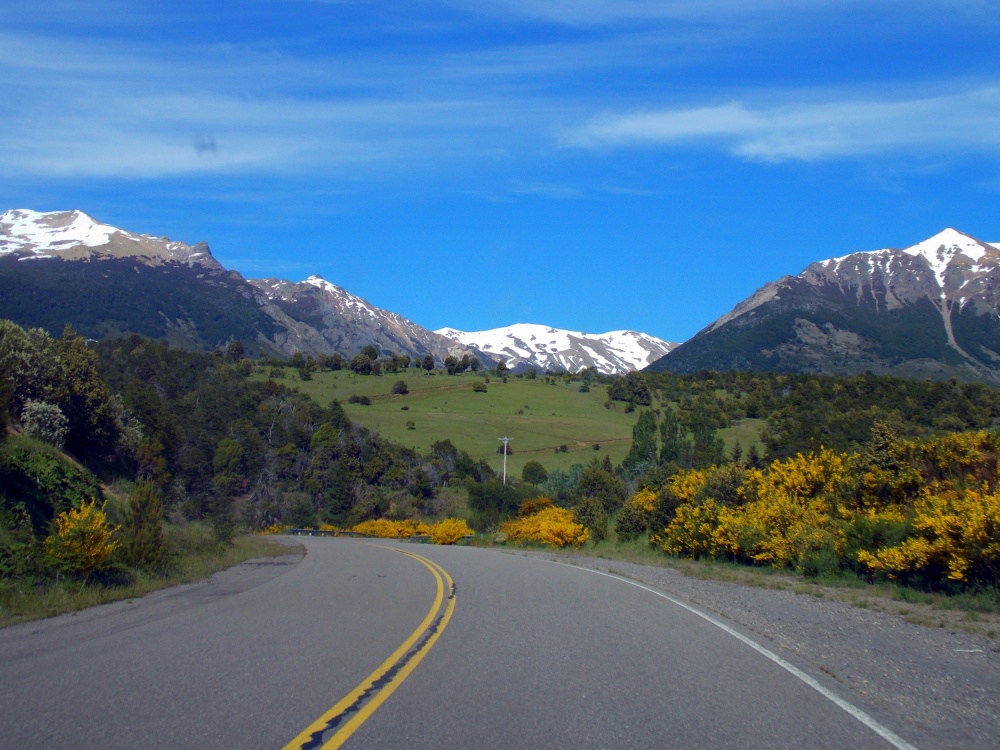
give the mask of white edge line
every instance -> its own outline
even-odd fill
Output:
[[[826,688],[813,678],[776,654],[717,619],[668,594],[633,580],[602,571],[558,561],[539,558],[544,561],[581,571],[593,573],[629,584],[663,598],[705,620],[747,645],[785,670],[826,698],[884,739],[898,750],[918,750],[913,746],[863,711]]]

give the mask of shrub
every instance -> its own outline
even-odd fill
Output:
[[[547,497],[537,497],[525,500],[520,505],[518,512],[519,517],[525,517],[533,515],[554,505],[551,499]]]
[[[393,385],[391,391],[392,394],[401,395],[408,395],[408,387],[407,383],[403,380],[397,380]]]
[[[354,404],[365,405],[371,405],[371,400],[368,396],[364,395],[351,395],[348,399],[348,403]]]
[[[989,490],[984,487],[965,491],[925,489],[914,505],[915,517],[912,523],[912,535],[900,544],[873,551],[860,551],[858,561],[874,571],[886,573],[892,578],[906,578],[915,574],[923,575],[932,585],[944,582],[996,582],[1000,577],[1000,489]]]
[[[483,393],[487,393],[487,387],[485,383],[481,381],[475,381],[472,385],[473,392]]]
[[[352,527],[351,531],[366,536],[390,539],[403,539],[428,533],[429,527],[420,522],[409,520],[391,520],[382,518],[362,522]]]
[[[643,489],[631,497],[625,503],[616,520],[615,527],[616,534],[623,539],[631,538],[646,532],[657,502],[657,495],[647,488]]]
[[[511,540],[520,541],[537,541],[553,547],[562,547],[571,546],[578,548],[585,544],[589,536],[586,528],[581,524],[574,522],[572,513],[564,508],[551,507],[527,517],[505,522],[501,526],[501,533]]]
[[[124,541],[121,548],[125,562],[130,565],[154,568],[163,564],[167,556],[167,545],[163,527],[163,514],[160,496],[158,491],[151,481],[138,482],[130,494],[128,505],[125,510],[122,527]]]
[[[573,508],[572,515],[575,520],[587,528],[591,537],[596,541],[603,541],[607,536],[607,531],[609,520],[609,514],[601,500],[594,497],[586,497]]]
[[[27,400],[21,414],[21,421],[27,434],[31,437],[61,448],[68,432],[69,426],[68,420],[57,405],[41,401]]]
[[[106,502],[98,509],[95,498],[83,503],[79,507],[61,513],[55,518],[57,531],[45,540],[46,551],[64,571],[86,575],[109,568],[112,554],[119,544],[115,537],[118,527],[113,527],[109,524],[105,510]]]
[[[428,529],[432,542],[436,544],[448,545],[454,544],[465,537],[473,534],[473,531],[468,526],[464,520],[453,518],[447,518],[436,524],[431,525]]]

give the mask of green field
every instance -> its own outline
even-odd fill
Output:
[[[527,460],[538,460],[548,469],[563,468],[609,454],[615,465],[623,460],[631,447],[631,434],[638,412],[627,414],[623,403],[614,403],[611,409],[605,408],[606,387],[595,383],[587,394],[579,391],[580,382],[565,383],[559,378],[554,386],[541,378],[534,380],[510,378],[506,384],[493,377],[484,394],[472,391],[473,383],[485,380],[481,373],[449,376],[439,371],[429,375],[409,369],[404,375],[359,376],[347,371],[314,373],[312,380],[301,381],[296,370],[284,367],[279,383],[298,388],[324,406],[337,398],[352,419],[394,441],[426,453],[433,443],[446,438],[476,459],[485,458],[498,472],[504,459],[498,451],[500,437],[513,437],[506,470],[518,476]],[[391,395],[392,385],[403,379],[410,390],[406,396]],[[350,395],[367,396],[373,401],[369,406],[346,403]],[[272,368],[265,368],[254,377],[269,378]],[[556,447],[568,445],[568,453],[555,453]],[[414,423],[414,429],[407,429],[407,420]]]
[[[468,373],[450,376],[438,370],[430,374],[410,369],[404,373],[362,377],[346,370],[315,372],[311,380],[302,382],[296,369],[264,367],[255,372],[255,378],[266,379],[280,371],[276,381],[301,390],[323,406],[338,399],[352,419],[391,440],[426,454],[433,443],[446,438],[476,459],[484,458],[499,472],[502,466],[498,437],[512,437],[511,452],[507,461],[507,472],[518,477],[526,461],[537,460],[550,471],[608,455],[616,466],[625,458],[631,446],[632,429],[639,412],[625,413],[625,404],[616,402],[606,409],[607,386],[593,384],[588,392],[581,394],[579,381],[567,383],[557,377],[554,385],[541,378],[533,380],[510,377],[506,384],[493,377],[485,393],[473,392],[472,384],[484,381],[484,374]],[[730,451],[738,438],[745,452],[756,440],[765,420],[748,419],[719,432]],[[410,392],[405,396],[390,393],[396,381],[404,379]],[[372,405],[348,404],[350,396],[368,396]],[[556,448],[566,445],[569,452],[556,452]]]

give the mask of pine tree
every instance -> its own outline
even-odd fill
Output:
[[[681,426],[673,410],[669,406],[664,409],[664,419],[659,428],[661,441],[660,458],[661,464],[680,463],[684,454],[685,442]]]
[[[656,414],[650,410],[643,410],[633,428],[633,443],[629,453],[623,462],[623,468],[627,476],[632,477],[640,476],[657,465],[657,442],[656,437],[657,431]]]
[[[168,548],[163,528],[163,513],[159,491],[151,481],[139,481],[129,496],[129,502],[124,514],[122,530],[124,535],[123,556],[129,565],[147,568],[156,568],[166,561]]]

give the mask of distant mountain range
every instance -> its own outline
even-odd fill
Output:
[[[57,335],[68,322],[87,337],[98,338],[136,333],[192,349],[209,350],[240,339],[250,354],[341,354],[349,358],[371,343],[384,354],[431,355],[439,365],[448,356],[474,355],[488,367],[501,360],[514,370],[578,370],[591,366],[608,375],[646,367],[653,371],[743,370],[856,374],[867,371],[938,379],[954,377],[1000,385],[1000,247],[950,228],[909,248],[857,252],[813,263],[800,273],[768,284],[681,346],[634,331],[589,334],[524,323],[477,333],[447,328],[432,332],[390,311],[383,310],[316,275],[298,283],[272,278],[249,280],[218,263],[205,242],[192,245],[108,226],[79,211],[41,213],[20,208],[0,215],[0,315],[26,326],[40,326]]]
[[[787,276],[768,284],[725,315],[651,365],[652,371],[694,372],[707,369],[858,374],[867,371],[937,379],[955,377],[1000,384],[1000,245],[979,240],[954,229],[948,229],[912,247],[859,252],[814,263],[795,276]]]
[[[58,335],[67,322],[87,337],[100,338],[134,332],[190,349],[210,350],[233,340],[242,340],[249,354],[289,355],[297,351],[311,355],[339,353],[351,357],[370,343],[381,351],[420,357],[430,354],[440,364],[447,355],[476,355],[487,365],[494,364],[488,356],[377,307],[314,275],[300,284],[272,279],[248,280],[218,263],[205,243],[190,245],[163,237],[136,234],[101,223],[79,211],[41,213],[22,209],[0,214],[0,316],[27,326],[40,326]]]
[[[604,374],[623,374],[633,370],[640,370],[670,351],[678,345],[646,334],[626,330],[597,334],[568,331],[535,324],[516,324],[511,326],[476,332],[465,332],[450,328],[437,329],[437,333],[482,351],[497,359],[502,359],[514,373],[531,369],[575,372],[592,366]]]
[[[576,371],[593,365],[602,373],[619,373],[645,366],[673,346],[654,337],[627,331],[590,335],[537,326],[520,325],[481,334],[467,334],[447,329],[433,333],[395,313],[381,309],[316,275],[299,283],[273,278],[249,279],[220,265],[205,242],[189,245],[162,237],[138,234],[101,223],[81,211],[41,213],[20,208],[0,215],[0,315],[26,326],[40,326],[57,335],[68,322],[86,337],[99,338],[136,333],[191,349],[210,350],[240,339],[250,354],[289,355],[297,351],[311,355],[339,353],[349,358],[371,343],[383,354],[390,352],[421,358],[429,353],[439,365],[449,356],[475,355],[489,368],[502,358],[514,371],[535,368]]]

